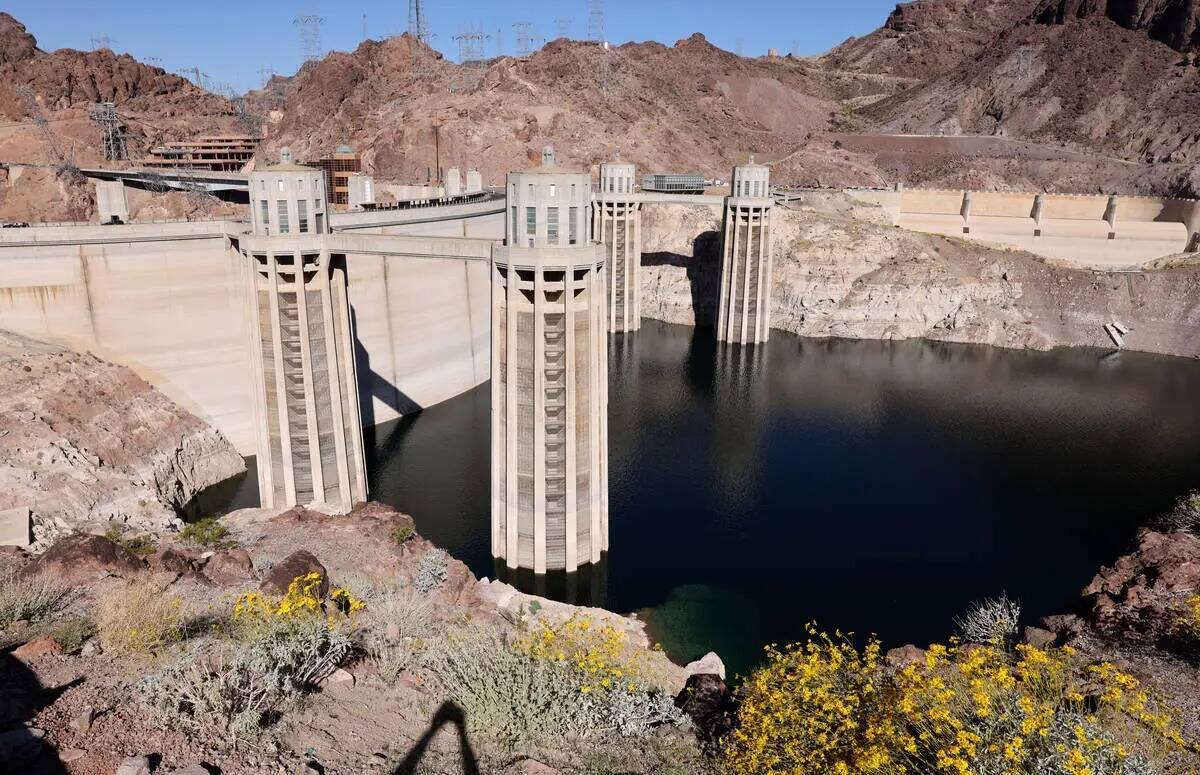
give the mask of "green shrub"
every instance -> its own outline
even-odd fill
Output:
[[[464,710],[469,727],[476,734],[492,736],[504,744],[519,746],[558,738],[567,733],[584,737],[612,733],[639,735],[664,722],[684,726],[688,723],[666,693],[621,687],[610,690],[584,691],[579,671],[568,663],[529,657],[500,642],[493,634],[480,630],[448,638],[427,652],[426,666],[435,674],[449,696]]]
[[[23,620],[30,622],[37,622],[48,618],[60,611],[68,605],[71,597],[68,590],[56,582],[40,575],[25,577],[10,572],[0,575],[0,631],[16,621]]]
[[[205,547],[215,549],[225,549],[233,546],[234,542],[228,539],[229,531],[216,517],[206,517],[195,522],[187,524],[180,533],[180,537],[185,541]]]
[[[390,587],[373,589],[369,608],[372,622],[365,638],[365,647],[380,680],[387,685],[393,685],[403,672],[413,666],[436,631],[431,602],[427,599],[407,589]]]
[[[156,539],[150,534],[138,534],[127,536],[115,527],[110,527],[105,533],[105,537],[129,551],[137,555],[146,555],[151,554],[157,549]]]
[[[1015,644],[1019,630],[1020,604],[1002,595],[996,598],[988,598],[972,603],[964,614],[954,621],[964,640],[969,643],[1006,647]]]
[[[82,616],[69,615],[62,618],[48,622],[38,628],[38,635],[44,635],[53,638],[66,654],[74,654],[80,651],[85,643],[97,633],[97,626],[92,620]]]
[[[415,528],[410,522],[400,522],[393,527],[390,533],[390,537],[395,544],[402,545],[411,539],[415,534]]]
[[[1163,526],[1169,530],[1187,532],[1200,535],[1200,491],[1193,491],[1180,497],[1173,508],[1162,520]]]
[[[160,726],[203,736],[221,735],[233,741],[253,739],[277,716],[336,668],[352,650],[349,634],[323,617],[315,616],[267,622],[249,641],[227,641],[199,645],[162,670],[139,683],[138,696],[152,719]]]
[[[413,586],[422,593],[427,593],[440,586],[447,578],[447,561],[448,555],[442,549],[432,549],[424,554],[421,558],[413,582]]]

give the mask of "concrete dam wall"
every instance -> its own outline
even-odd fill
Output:
[[[969,239],[988,244],[1015,248],[1066,263],[1097,268],[1132,268],[1158,257],[1184,252],[1194,245],[1200,226],[1200,201],[1146,197],[1100,196],[949,190],[906,189],[899,191],[847,191],[854,198],[879,204],[888,211],[896,225],[910,230]]]
[[[7,230],[0,234],[0,328],[85,350],[130,367],[177,402],[217,426],[244,455],[255,453],[250,358],[251,336],[246,268],[236,248],[243,225],[217,222],[93,227],[53,227]],[[376,236],[367,240],[350,234],[330,236],[331,249],[347,257],[364,422],[380,423],[458,394],[488,379],[490,289],[487,262],[491,240]]]

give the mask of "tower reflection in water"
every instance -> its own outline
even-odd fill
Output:
[[[718,343],[716,347],[715,366],[712,375],[714,389],[712,398],[713,420],[713,450],[711,458],[714,489],[723,512],[737,512],[753,501],[762,467],[760,462],[763,430],[768,414],[767,344],[742,345]]]
[[[608,578],[608,553],[603,553],[599,562],[580,566],[576,572],[551,571],[545,574],[535,574],[531,569],[510,569],[502,558],[493,559],[494,578],[509,584],[524,593],[581,606],[606,607]]]

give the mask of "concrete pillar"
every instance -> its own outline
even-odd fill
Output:
[[[456,197],[462,195],[462,180],[459,167],[451,167],[446,171],[443,183],[446,197]]]
[[[102,224],[119,223],[126,223],[130,222],[129,210],[124,183],[120,180],[113,181],[97,180],[95,184],[98,223]]]
[[[581,565],[598,562],[607,547],[607,338],[605,294],[605,249],[589,240],[590,175],[557,167],[551,154],[538,169],[507,175],[506,243],[492,250],[492,552],[510,568],[528,568],[538,574],[562,570],[573,572]]]
[[[1109,195],[1107,204],[1104,216],[1104,220],[1109,224],[1108,239],[1115,239],[1117,212],[1117,199],[1115,195]]]
[[[600,188],[593,200],[593,237],[605,246],[608,331],[615,333],[637,331],[641,323],[640,303],[641,219],[641,204],[634,195],[635,168],[633,164],[614,162],[600,165]]]
[[[962,230],[963,234],[970,234],[970,216],[972,201],[972,191],[964,191],[960,210],[960,214],[963,220],[963,225]]]
[[[719,341],[742,344],[765,342],[769,339],[773,259],[770,225],[773,201],[769,189],[769,168],[754,164],[751,157],[751,163],[734,168],[731,196],[726,198],[721,286],[718,306],[717,337]]]
[[[1044,205],[1044,195],[1040,193],[1035,195],[1034,202],[1031,213],[1031,217],[1034,222],[1034,237],[1041,237],[1041,222]]]
[[[254,172],[249,181],[254,234],[240,241],[249,279],[253,344],[254,402],[258,434],[257,454],[260,498],[265,508],[304,506],[344,513],[368,496],[353,339],[344,257],[330,254],[326,240],[329,230],[323,172],[287,162]]]
[[[374,204],[376,200],[373,177],[364,173],[355,173],[348,176],[348,206],[352,209],[359,209],[368,204]]]
[[[478,169],[469,169],[466,174],[465,194],[472,194],[481,193],[483,189],[481,173]]]

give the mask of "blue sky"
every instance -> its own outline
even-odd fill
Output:
[[[408,0],[203,0],[128,0],[100,5],[91,0],[7,0],[2,8],[26,25],[44,51],[65,47],[88,49],[94,36],[109,36],[115,51],[128,52],[144,60],[157,57],[167,70],[199,67],[214,82],[226,82],[240,91],[260,85],[259,66],[269,66],[286,75],[295,71],[299,63],[299,40],[293,18],[304,12],[322,16],[321,39],[323,49],[351,50],[361,41],[364,13],[371,38],[406,30]],[[614,42],[656,40],[668,44],[699,30],[718,46],[750,55],[764,54],[769,47],[806,54],[821,53],[852,35],[862,35],[880,26],[896,0],[843,0],[831,3],[814,0],[758,0],[754,3],[702,0],[605,0],[607,38]],[[455,35],[471,24],[487,32],[486,54],[495,55],[498,29],[506,54],[515,51],[514,21],[532,21],[539,38],[557,38],[557,19],[568,19],[571,38],[587,37],[587,0],[425,0],[434,46],[451,58],[457,58]]]

